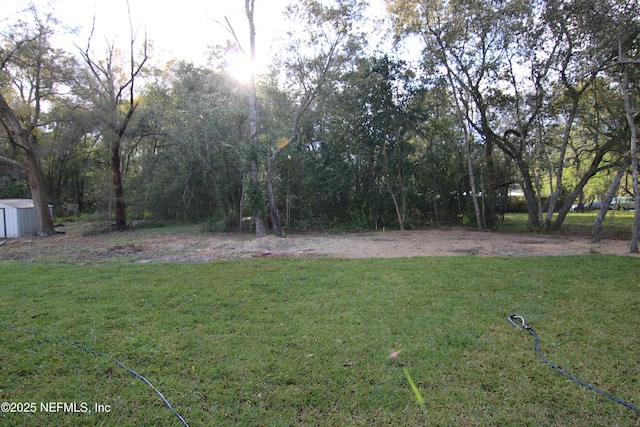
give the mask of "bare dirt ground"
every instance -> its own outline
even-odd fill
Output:
[[[89,235],[80,223],[58,229],[66,233],[44,238],[37,237],[0,240],[0,259],[12,259],[43,262],[83,264],[98,264],[122,261],[139,262],[167,261],[172,262],[206,262],[223,259],[262,257],[297,257],[380,258],[430,256],[457,256],[466,255],[489,256],[555,256],[596,253],[638,256],[629,254],[629,242],[625,240],[606,240],[598,244],[592,244],[587,237],[528,233],[481,232],[459,227],[441,227],[424,230],[369,232],[292,234],[285,238],[270,236],[256,239],[251,233],[205,233],[200,226],[183,226]]]

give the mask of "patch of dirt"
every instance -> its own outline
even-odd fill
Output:
[[[525,233],[481,232],[459,227],[442,227],[424,230],[347,233],[327,233],[293,234],[281,239],[272,235],[256,239],[252,234],[216,233],[206,233],[198,226],[188,226],[140,230],[94,235],[85,235],[81,224],[74,224],[65,228],[65,233],[46,238],[8,239],[0,247],[0,259],[10,259],[58,263],[87,264],[100,264],[110,261],[151,262],[158,261],[181,262],[205,262],[224,259],[259,257],[324,257],[347,258],[383,258],[429,256],[458,256],[465,255],[488,256],[554,256],[598,253],[637,256],[629,253],[629,242],[625,240],[607,240],[597,244],[591,244],[588,237],[551,235],[536,233]]]

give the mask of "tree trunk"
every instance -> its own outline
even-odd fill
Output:
[[[268,232],[263,213],[264,208],[259,176],[259,169],[257,159],[254,158],[250,160],[250,175],[249,177],[251,182],[250,189],[251,203],[254,204],[259,203],[260,205],[251,206],[252,210],[251,214],[253,215],[255,228],[256,237],[262,237],[267,236]]]
[[[405,230],[404,223],[404,215],[403,215],[398,201],[397,196],[393,191],[390,180],[390,176],[387,172],[385,179],[387,184],[387,188],[390,195],[392,199],[396,213],[399,225],[400,230],[403,231]]]
[[[119,141],[112,143],[111,169],[114,189],[115,203],[115,228],[120,231],[127,229],[126,208],[124,197],[121,168],[120,143]]]
[[[44,182],[42,176],[38,159],[31,151],[25,151],[24,154],[25,165],[24,169],[27,176],[30,191],[34,205],[38,227],[38,233],[42,236],[47,236],[55,234],[53,222],[46,195]]]
[[[251,170],[250,177],[254,192],[261,191],[261,185],[258,172],[259,170],[257,158],[259,150],[258,123],[258,114],[255,79],[255,72],[252,68],[249,78],[249,116],[250,138],[253,155],[251,161]],[[245,0],[245,10],[249,25],[250,59],[250,63],[254,65],[256,53],[254,15],[254,0]],[[262,237],[267,235],[268,233],[262,213],[263,206],[257,207],[254,207],[254,219],[257,237]],[[262,197],[256,198],[254,196],[254,201],[262,201]]]
[[[528,218],[530,227],[535,228],[539,228],[541,219],[540,214],[542,210],[539,201],[539,193],[534,185],[534,180],[531,174],[528,162],[525,160],[520,152],[510,148],[504,144],[499,144],[504,153],[514,160],[522,176],[522,183],[523,191],[527,206]]]
[[[277,207],[277,203],[275,193],[273,186],[273,161],[271,156],[268,156],[267,161],[267,194],[269,206],[269,214],[271,219],[272,227],[273,234],[277,236],[282,237],[283,233],[282,234],[281,220],[279,211]]]
[[[523,175],[523,191],[527,206],[529,226],[533,228],[540,228],[540,216],[541,208],[539,203],[538,192],[536,192],[531,176],[527,168],[525,173],[523,170],[525,168],[521,168],[521,172]]]
[[[470,179],[470,186],[472,198],[477,225],[477,230],[482,230],[486,227],[483,223],[480,208],[478,202],[477,192],[476,187],[473,164],[472,160],[471,151],[470,139],[468,129],[466,123],[462,123],[464,131],[465,149],[465,154],[467,162],[467,167]]]
[[[37,154],[37,143],[31,132],[23,127],[12,109],[8,104],[2,94],[0,94],[0,116],[4,118],[3,124],[12,146],[19,148],[23,155],[24,162],[22,163],[5,158],[0,158],[1,162],[21,167],[26,173],[32,198],[36,212],[38,227],[38,233],[43,236],[46,236],[55,234],[51,212],[48,205],[44,182]]]
[[[599,169],[599,166],[605,155],[616,143],[617,138],[613,138],[600,147],[598,149],[595,154],[587,171],[582,176],[580,180],[572,192],[568,195],[553,224],[553,229],[560,229],[561,226],[571,208],[572,204],[584,187],[593,176],[595,176]]]
[[[559,195],[561,194],[563,186],[562,180],[564,171],[564,163],[567,149],[571,133],[572,125],[578,110],[578,105],[579,95],[572,95],[572,104],[566,124],[560,151],[556,174],[556,181],[555,190],[551,192],[548,209],[544,223],[544,228],[551,228],[553,214],[555,210]],[[569,91],[572,94],[577,91]]]
[[[619,187],[622,178],[630,164],[630,158],[626,157],[623,161],[614,179],[604,200],[602,200],[602,205],[598,213],[592,229],[592,237],[591,239],[592,243],[597,243],[601,242],[601,235],[602,225],[610,204]]]
[[[638,181],[638,158],[637,135],[637,128],[632,110],[629,92],[629,63],[624,63],[624,76],[622,88],[624,97],[625,108],[626,116],[630,130],[630,152],[632,172],[633,186],[635,200],[634,201],[634,220],[632,230],[632,236],[630,244],[630,253],[638,253],[638,243],[640,224],[640,185]],[[623,54],[620,59],[624,59]],[[619,51],[622,52],[622,47]]]
[[[478,101],[478,105],[481,115],[481,127],[483,134],[485,137],[485,150],[484,154],[486,165],[487,180],[486,199],[486,213],[485,224],[486,228],[492,228],[495,224],[495,215],[497,198],[496,195],[497,179],[495,165],[493,155],[493,149],[496,138],[490,127],[486,112],[486,105],[482,104],[482,101]],[[485,199],[485,195],[483,193],[483,199]]]
[[[467,163],[467,168],[469,175],[469,180],[472,199],[476,220],[478,230],[484,230],[485,226],[478,201],[474,170],[473,165],[471,149],[471,144],[469,128],[464,118],[466,116],[468,116],[468,104],[458,99],[457,90],[454,83],[451,70],[447,68],[447,75],[449,83],[454,99],[456,110],[456,115],[459,126],[463,129],[464,142],[465,148],[465,155]],[[467,111],[464,113],[460,105],[461,101]]]
[[[529,164],[523,154],[523,150],[511,144],[508,144],[507,135],[512,134],[520,138],[520,146],[526,145],[524,139],[526,137],[524,132],[514,131],[506,132],[502,139],[496,138],[497,143],[501,150],[509,157],[514,160],[522,176],[522,184],[524,196],[527,204],[528,219],[530,227],[535,228],[539,228],[541,219],[540,216],[542,209],[539,202],[539,185],[534,186],[534,178],[531,174]],[[536,179],[535,184],[539,184]]]

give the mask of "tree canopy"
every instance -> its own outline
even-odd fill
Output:
[[[506,210],[527,212],[531,228],[560,228],[569,210],[618,195],[638,194],[637,121],[640,114],[640,6],[632,0],[580,1],[490,0],[467,1],[387,0],[385,20],[371,20],[366,1],[292,1],[283,19],[291,28],[268,72],[257,75],[248,83],[235,78],[225,65],[239,51],[255,58],[256,24],[262,19],[253,0],[247,0],[244,19],[224,19],[229,38],[210,40],[209,64],[198,65],[178,59],[159,64],[147,50],[154,40],[142,40],[133,27],[126,47],[109,40],[106,54],[97,55],[86,40],[74,51],[55,46],[54,32],[62,29],[49,11],[33,9],[0,35],[0,117],[4,132],[0,136],[0,197],[43,197],[39,203],[53,203],[59,215],[70,204],[123,230],[133,222],[174,220],[203,222],[212,230],[254,229],[263,236],[270,225],[278,236],[289,230],[328,228],[411,228],[444,223],[490,228]],[[240,34],[249,34],[250,45],[242,47]],[[370,44],[375,31],[380,43]],[[509,195],[521,189],[523,197]]]

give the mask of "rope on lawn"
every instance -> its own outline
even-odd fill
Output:
[[[523,317],[512,314],[508,318],[509,322],[510,322],[519,329],[528,331],[535,339],[534,348],[536,352],[544,362],[548,364],[553,368],[567,377],[590,390],[606,397],[613,401],[633,410],[640,412],[640,408],[637,407],[627,402],[621,400],[591,385],[586,383],[579,379],[571,375],[553,363],[546,357],[542,353],[539,348],[539,337],[527,323]],[[519,324],[514,320],[518,319],[522,324]]]
[[[80,344],[33,331],[0,324],[2,326],[13,331],[25,333],[44,338],[49,340],[56,341],[71,345],[81,350],[112,361],[135,377],[140,379],[158,395],[162,399],[164,403],[176,416],[185,427],[189,427],[189,426],[182,416],[174,409],[170,403],[159,390],[154,387],[152,383],[143,376],[126,366],[118,360],[110,356],[98,352],[90,348]]]

